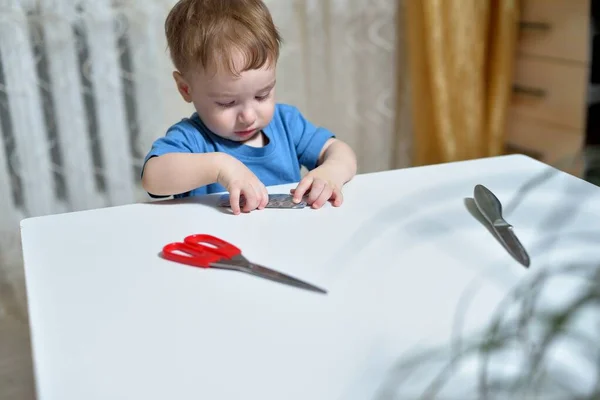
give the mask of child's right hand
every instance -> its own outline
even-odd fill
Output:
[[[227,157],[220,168],[217,180],[219,184],[225,187],[230,195],[230,203],[233,213],[237,215],[240,211],[247,212],[257,209],[264,209],[268,202],[268,191],[262,182],[257,178],[255,174],[251,171],[241,162],[233,157]],[[240,210],[240,196],[243,195],[245,200],[245,206]]]

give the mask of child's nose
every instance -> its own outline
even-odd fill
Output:
[[[245,125],[250,125],[254,123],[256,119],[256,113],[251,109],[246,109],[239,114],[238,119],[239,117],[239,122]]]

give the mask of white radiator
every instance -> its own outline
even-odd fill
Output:
[[[136,0],[122,1],[100,0],[0,0],[0,251],[4,254],[19,248],[17,241],[19,220],[24,217],[124,204],[147,199],[138,182],[141,162],[152,141],[164,132],[166,127],[187,113],[173,86],[163,30],[164,19],[174,0]]]

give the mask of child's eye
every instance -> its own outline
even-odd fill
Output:
[[[218,106],[226,108],[231,107],[235,104],[235,101],[232,101],[228,103],[222,103],[218,102],[216,103]]]
[[[268,94],[260,96],[256,96],[255,99],[259,101],[263,101],[267,99],[268,98],[270,93],[268,93]]]

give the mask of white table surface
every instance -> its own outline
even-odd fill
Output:
[[[320,210],[265,210],[235,217],[215,207],[217,196],[133,205],[26,219],[21,224],[38,397],[42,400],[121,399],[379,399],[390,369],[402,357],[450,340],[459,307],[463,312],[463,333],[483,328],[510,288],[539,271],[576,262],[592,265],[600,260],[600,189],[524,156],[516,155],[362,175],[345,186],[345,202],[339,209],[328,205]],[[240,246],[248,258],[328,289],[325,296],[236,272],[198,269],[163,260],[158,255],[163,245],[194,233],[210,233]],[[508,218],[533,260],[529,271],[514,261],[466,205],[476,183],[487,185],[502,201]],[[568,296],[575,288],[566,280],[556,285],[552,299]],[[418,379],[411,378],[401,390],[422,390]],[[573,355],[562,355],[559,362],[580,365]],[[287,192],[292,185],[269,188],[272,193]],[[472,296],[466,307],[465,290]],[[585,370],[578,375],[586,383]]]

